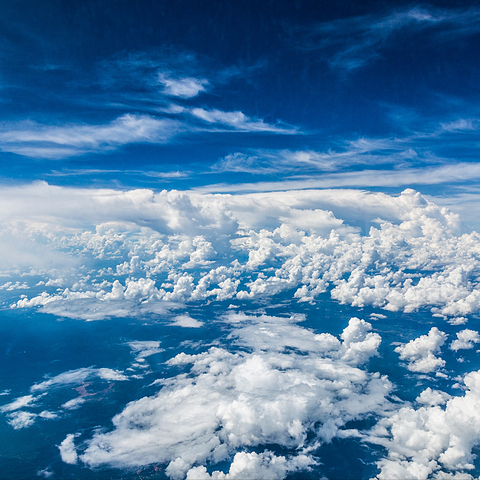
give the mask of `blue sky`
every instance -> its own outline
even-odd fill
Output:
[[[11,478],[183,478],[287,478],[470,479],[478,476],[480,435],[480,163],[477,152],[480,139],[479,75],[480,9],[474,2],[299,1],[89,0],[18,1],[4,2],[0,23],[0,367],[0,459]]]
[[[380,189],[395,193],[410,185],[427,194],[457,196],[475,195],[480,174],[477,150],[479,139],[479,73],[480,9],[472,2],[338,2],[334,5],[307,1],[245,2],[143,2],[135,8],[131,2],[20,2],[5,4],[1,21],[0,128],[1,182],[9,184],[43,180],[55,185],[164,189],[201,188],[206,191],[258,191],[288,188],[345,187]]]

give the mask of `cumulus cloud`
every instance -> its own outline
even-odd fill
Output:
[[[193,301],[266,298],[293,289],[297,301],[313,303],[326,291],[337,301],[360,307],[367,305],[392,311],[412,312],[427,307],[434,314],[452,317],[451,323],[464,322],[467,315],[480,311],[479,276],[480,272],[478,232],[463,234],[458,216],[430,202],[413,190],[406,190],[398,197],[349,190],[269,193],[237,195],[203,195],[198,193],[137,190],[129,192],[106,190],[87,192],[39,184],[23,189],[12,189],[0,194],[4,223],[11,226],[11,238],[31,236],[36,242],[47,242],[52,252],[58,251],[60,256],[71,255],[91,262],[106,261],[110,266],[101,268],[94,276],[73,276],[73,270],[34,272],[45,276],[45,288],[35,296],[22,295],[11,307],[18,308],[40,307],[47,313],[87,320],[166,313],[178,303]],[[50,278],[62,279],[65,290],[50,294],[46,288]],[[95,213],[88,222],[80,205]],[[24,223],[19,226],[15,219],[21,216]],[[11,198],[19,199],[11,209]],[[357,218],[363,218],[361,229]]]
[[[27,396],[20,397],[8,404],[0,407],[0,412],[11,412],[22,408],[27,406],[31,406],[35,404],[35,403],[38,398],[32,395],[25,395]]]
[[[37,472],[37,476],[42,477],[47,479],[52,477],[54,476],[54,472],[50,469],[52,468],[47,467],[47,468],[40,470]]]
[[[60,316],[89,320],[126,316],[186,327],[202,326],[195,307],[217,301],[236,306],[251,301],[272,304],[288,294],[293,301],[315,303],[327,297],[354,307],[373,306],[372,318],[387,322],[390,317],[379,310],[413,312],[421,309],[458,325],[480,310],[480,236],[464,232],[457,216],[410,189],[397,196],[348,190],[298,191],[228,195],[201,194],[197,192],[82,190],[36,185],[0,190],[0,220],[13,238],[30,236],[34,241],[64,255],[77,256],[86,267],[51,270],[36,268],[22,278],[11,277],[11,285],[28,283],[28,294],[10,290],[12,308],[35,308]],[[69,436],[63,448],[67,459],[89,466],[137,467],[165,463],[172,478],[198,475],[225,478],[241,474],[283,477],[317,462],[311,451],[337,437],[354,437],[382,444],[391,453],[378,465],[384,476],[440,475],[442,469],[454,475],[467,471],[471,446],[477,443],[474,427],[465,429],[465,439],[452,423],[441,424],[442,436],[434,428],[434,420],[458,405],[461,398],[432,387],[413,394],[417,401],[410,403],[388,400],[393,388],[388,379],[368,371],[369,359],[378,354],[381,338],[367,321],[353,317],[340,335],[320,333],[302,326],[303,316],[247,315],[234,308],[210,321],[220,322],[222,335],[211,349],[192,355],[180,353],[168,361],[175,376],[152,383],[161,387],[157,394],[130,402],[114,419],[113,429],[94,432],[85,442]],[[159,353],[163,344],[154,339],[127,342],[135,360],[124,371],[94,367],[72,370],[43,380],[31,387],[30,394],[9,402],[3,412],[13,428],[25,428],[38,420],[70,412],[85,403],[82,396],[64,402],[55,412],[40,411],[38,395],[92,381],[113,382],[142,377],[148,367],[145,357]],[[420,373],[440,372],[445,363],[440,354],[448,336],[434,326],[428,333],[394,348],[410,371]],[[463,329],[448,346],[455,351],[478,344],[478,332]],[[381,419],[378,428],[366,433],[349,427],[350,420]],[[465,377],[469,384],[465,398],[474,399],[471,377]],[[429,438],[441,447],[423,447],[421,438]],[[457,464],[440,455],[464,455]],[[285,450],[271,454],[264,445],[276,445]],[[216,465],[222,461],[230,464],[223,474]],[[421,457],[410,456],[418,443]]]
[[[70,411],[78,409],[86,402],[88,398],[92,399],[105,393],[110,389],[113,382],[126,381],[130,378],[120,371],[108,368],[101,368],[89,367],[64,372],[35,384],[30,387],[31,394],[22,396],[1,407],[0,412],[6,415],[7,423],[17,430],[32,426],[38,419],[49,420],[58,419],[63,411]],[[43,410],[37,413],[41,405],[41,400],[55,391],[66,387],[69,391],[75,389],[79,394],[79,396],[65,402],[60,406],[60,410],[55,411]],[[95,380],[109,382],[109,388],[97,391],[87,392],[86,387]],[[149,354],[143,347],[150,348],[145,345],[141,346],[134,343],[134,347],[138,347],[138,356],[145,356]],[[37,412],[28,411],[24,409],[33,410],[37,409]]]
[[[62,461],[68,464],[76,464],[78,456],[76,451],[74,439],[77,436],[73,434],[69,434],[61,443],[58,448],[59,448]]]
[[[450,346],[450,349],[457,351],[461,349],[470,349],[474,348],[474,344],[480,343],[480,336],[478,332],[469,329],[465,329],[457,333],[457,339],[453,341]]]
[[[480,370],[466,374],[463,380],[466,390],[465,395],[453,397],[446,400],[449,396],[441,394],[443,401],[435,400],[428,405],[416,409],[408,406],[402,408],[383,419],[374,427],[368,440],[383,446],[388,450],[388,457],[377,462],[381,473],[376,477],[381,480],[411,478],[470,478],[468,472],[474,468],[473,462],[474,456],[472,449],[480,443],[480,414],[477,407],[480,397]],[[422,393],[424,399],[431,399],[435,392]]]
[[[31,426],[34,424],[35,420],[38,416],[37,414],[30,412],[21,411],[19,412],[15,412],[8,415],[9,419],[8,422],[15,430],[26,428]]]
[[[132,402],[113,420],[114,430],[96,434],[83,446],[78,458],[90,467],[102,466],[129,467],[168,462],[166,473],[173,479],[207,474],[201,466],[206,463],[216,464],[229,458],[236,452],[227,477],[219,472],[213,474],[215,478],[232,478],[241,472],[249,478],[260,473],[266,478],[284,476],[291,471],[314,464],[314,460],[303,450],[310,442],[308,432],[315,432],[315,442],[328,442],[338,434],[349,420],[360,419],[386,406],[391,386],[387,379],[358,367],[376,353],[379,342],[378,335],[369,332],[371,325],[358,319],[352,319],[339,339],[327,334],[317,334],[298,325],[299,318],[287,318],[233,314],[224,319],[232,326],[231,338],[237,340],[242,349],[233,354],[220,346],[196,355],[179,354],[168,361],[169,365],[191,369],[189,377],[182,374],[162,381],[164,387],[155,395]],[[256,454],[242,451],[266,443],[296,448],[300,451],[292,457],[278,457],[267,452]],[[288,349],[294,346],[299,353],[291,353]]]
[[[37,414],[32,412],[22,411],[15,411],[7,414],[7,422],[13,429],[17,430],[30,427],[34,424],[37,419],[46,419],[50,420],[58,418],[57,414],[48,410],[44,410]]]
[[[445,365],[445,361],[439,357],[434,355],[440,353],[440,347],[445,343],[447,336],[444,332],[439,331],[437,327],[432,327],[427,335],[423,335],[415,339],[404,345],[398,346],[394,351],[400,354],[400,359],[408,361],[407,368],[413,372],[430,373]]]
[[[245,317],[237,313],[231,313],[224,316],[227,321],[238,323],[242,323],[242,328],[236,329],[230,334],[229,338],[237,338],[241,345],[253,347],[257,350],[263,350],[282,351],[287,347],[296,349],[300,351],[311,351],[325,354],[350,364],[357,365],[364,363],[371,357],[375,355],[381,342],[380,336],[376,333],[371,332],[371,324],[355,317],[351,319],[340,336],[342,342],[334,336],[326,333],[317,334],[296,324],[304,318],[295,316],[287,318],[264,315],[257,317]]]
[[[157,315],[163,314],[178,307],[167,300],[165,291],[159,292],[154,286],[153,281],[141,278],[137,281],[128,281],[126,290],[118,281],[113,283],[111,292],[97,291],[72,292],[67,288],[59,294],[49,294],[45,292],[31,299],[23,298],[15,303],[11,308],[21,308],[42,307],[42,311],[61,317],[90,321],[101,320],[114,317],[139,316],[153,313]],[[177,299],[183,299],[182,293],[178,291],[168,295],[168,300]],[[146,300],[149,302],[140,303]]]
[[[81,405],[85,403],[87,401],[86,398],[82,397],[76,397],[64,403],[61,407],[66,410],[75,410],[81,407]]]
[[[433,389],[429,387],[423,391],[416,400],[420,404],[433,406],[442,405],[446,403],[452,397],[448,394],[444,392]]]
[[[176,326],[178,326],[186,328],[200,328],[203,324],[204,323],[191,317],[191,316],[187,314],[185,315],[179,315],[173,318],[171,325]]]
[[[236,453],[229,470],[226,474],[219,471],[215,471],[210,475],[204,466],[194,467],[187,472],[186,480],[220,479],[229,480],[239,479],[254,480],[261,478],[267,480],[276,480],[280,478],[284,478],[288,473],[297,470],[306,470],[316,462],[309,456],[302,455],[288,459],[282,456],[277,456],[270,452],[266,451],[259,454],[253,452],[249,453],[243,452]]]

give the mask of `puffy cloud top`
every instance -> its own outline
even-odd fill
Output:
[[[395,348],[395,351],[400,354],[400,359],[408,361],[407,368],[412,371],[426,373],[432,372],[445,365],[445,361],[434,355],[440,352],[440,347],[445,343],[447,336],[444,332],[439,331],[437,327],[432,327],[427,336],[423,335],[418,338],[411,341],[407,344]]]

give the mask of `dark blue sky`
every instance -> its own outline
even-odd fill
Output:
[[[428,193],[475,191],[480,174],[478,159],[479,127],[480,8],[473,2],[439,2],[431,3],[364,1],[323,2],[315,1],[132,1],[23,1],[3,2],[0,24],[0,135],[1,177],[3,184],[41,180],[60,185],[167,188],[203,187],[209,191],[261,190],[314,187],[350,187],[400,189],[412,186]]]

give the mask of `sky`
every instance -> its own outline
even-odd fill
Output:
[[[218,2],[146,1],[133,7],[130,1],[114,2],[5,2],[0,27],[1,48],[0,61],[0,181],[6,185],[45,181],[50,184],[83,187],[194,189],[210,192],[265,191],[288,189],[354,187],[398,193],[411,186],[468,215],[477,196],[480,171],[477,152],[479,124],[478,97],[480,10],[474,2],[453,1],[429,3],[372,1],[362,2],[275,1],[267,2],[234,1]]]
[[[479,79],[480,8],[473,2],[336,1],[166,1],[3,1],[0,28],[0,456],[4,478],[147,479],[363,479],[474,480],[480,474],[480,369],[480,164],[477,153],[480,136]]]

